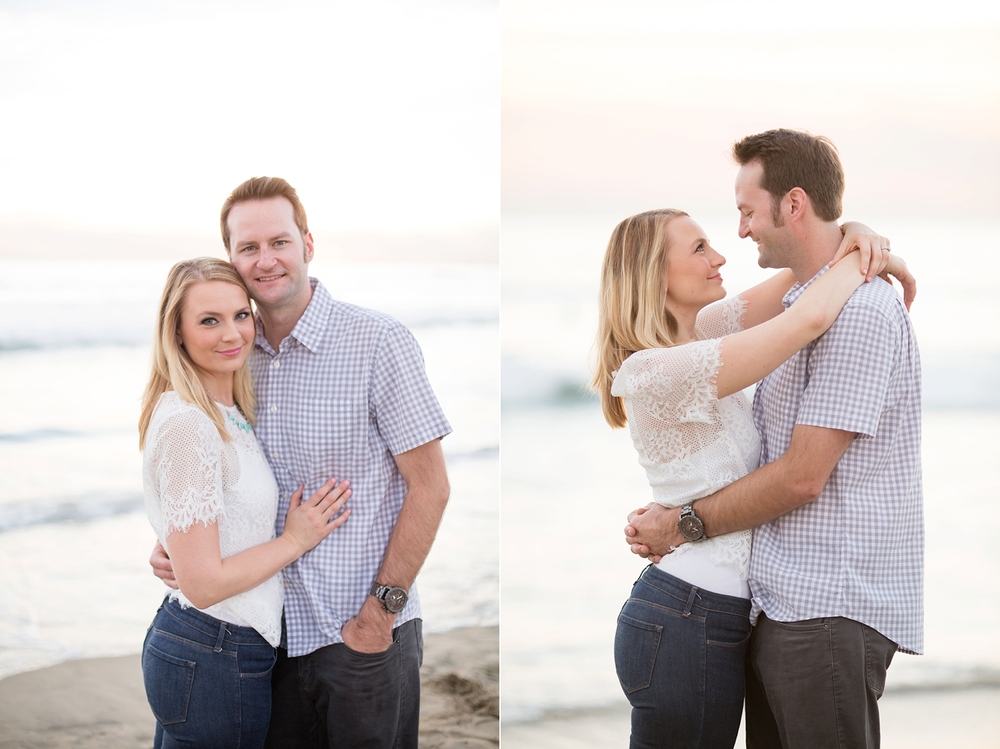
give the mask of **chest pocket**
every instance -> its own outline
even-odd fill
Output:
[[[350,474],[365,448],[367,417],[367,406],[350,399],[311,398],[302,400],[288,407],[290,417],[285,427],[285,438],[294,448],[283,463],[290,468],[296,480],[306,482],[308,491],[310,484],[318,485],[331,477],[352,479]]]

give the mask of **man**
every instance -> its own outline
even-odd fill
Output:
[[[277,479],[280,494],[276,534],[282,532],[290,495],[302,484],[306,497],[330,477],[351,479],[351,518],[313,550],[285,569],[285,633],[273,674],[272,714],[267,743],[268,747],[417,747],[419,710],[419,672],[422,650],[419,604],[413,582],[430,549],[450,493],[440,441],[451,430],[428,383],[419,346],[406,328],[386,315],[335,301],[320,282],[307,276],[315,247],[296,191],[282,178],[252,178],[236,188],[223,205],[220,226],[229,258],[245,282],[257,307],[257,340],[250,362],[258,401],[256,432]],[[170,562],[158,548],[151,559],[157,575],[171,583]]]
[[[922,615],[923,520],[920,463],[920,371],[916,341],[905,309],[890,285],[873,280],[856,291],[831,329],[759,383],[754,400],[754,418],[762,440],[761,467],[715,494],[692,502],[689,509],[652,506],[630,515],[625,539],[643,556],[666,554],[679,544],[756,527],[749,575],[754,629],[747,658],[747,747],[877,747],[880,739],[877,702],[883,691],[886,671],[896,650],[919,654],[923,648]],[[774,130],[737,141],[732,152],[740,167],[735,187],[741,235],[757,242],[761,267],[791,268],[797,281],[782,302],[788,308],[832,260],[842,236],[838,227],[844,178],[837,151],[828,140],[789,130]]]

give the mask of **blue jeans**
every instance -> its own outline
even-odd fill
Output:
[[[717,747],[733,747],[740,725],[744,695],[744,660],[751,629],[749,621],[750,601],[699,589],[650,565],[636,582],[619,616],[614,646],[616,669],[622,687],[632,706],[630,749]]]
[[[175,747],[211,747],[215,749],[258,749],[263,746],[269,723],[271,702],[271,673],[276,657],[276,650],[254,629],[225,623],[192,608],[184,609],[176,601],[164,600],[146,636],[142,654],[143,678],[148,701],[157,721],[153,749],[171,749]]]

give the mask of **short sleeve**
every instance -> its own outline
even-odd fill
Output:
[[[427,379],[422,353],[416,339],[406,327],[397,323],[389,327],[377,353],[372,373],[371,404],[373,422],[380,435],[394,456],[449,434],[452,430]]]
[[[178,411],[167,417],[155,432],[152,448],[152,465],[156,497],[162,514],[164,536],[176,531],[185,532],[196,522],[206,526],[216,521],[223,514],[222,440],[215,425],[203,414],[192,408]]]
[[[650,417],[664,424],[697,422],[708,423],[713,420],[717,395],[715,381],[720,365],[720,341],[714,338],[663,349],[649,349],[637,352],[624,362],[613,383],[612,394],[632,401],[634,407],[649,412]]]
[[[719,338],[739,332],[743,329],[742,321],[746,308],[746,301],[742,296],[738,295],[733,297],[719,301],[702,309],[697,316],[696,327],[704,338]]]
[[[872,305],[853,301],[844,309],[834,324],[815,344],[809,356],[807,373],[808,381],[795,423],[847,431],[870,437],[875,435],[886,401],[894,362],[899,346],[900,328],[880,309]]]

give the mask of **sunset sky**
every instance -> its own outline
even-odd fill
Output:
[[[15,2],[0,5],[0,135],[5,146],[0,161],[0,227],[38,226],[100,231],[216,233],[218,207],[231,189],[251,175],[280,175],[292,182],[303,197],[315,229],[334,231],[446,232],[497,225],[499,218],[499,22],[496,2],[376,0],[364,3],[189,1],[150,4],[112,0]]]
[[[695,210],[730,210],[734,169],[727,152],[735,138],[774,127],[791,127],[829,136],[838,145],[848,178],[845,211],[899,217],[946,212],[952,219],[1000,216],[1000,4],[962,0],[945,4],[874,2],[623,2],[503,0],[503,203],[505,213],[635,212],[653,206],[680,204]]]

